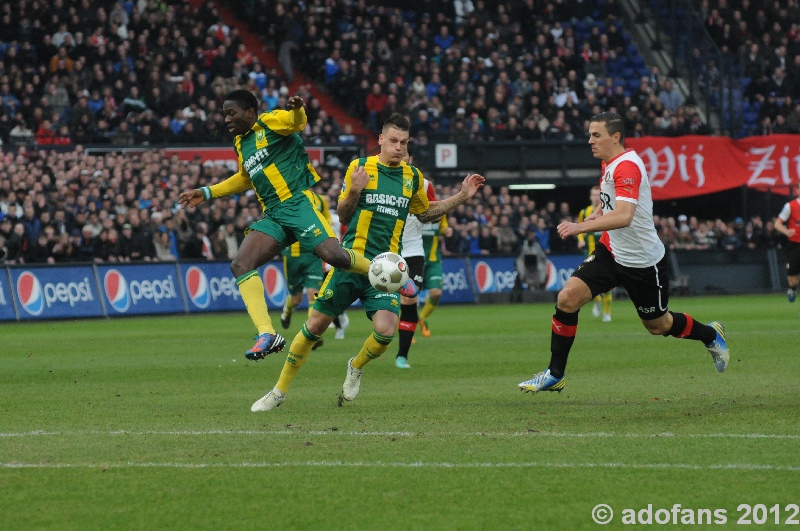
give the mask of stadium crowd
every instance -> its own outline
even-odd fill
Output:
[[[276,49],[295,49],[298,66],[316,80],[326,85],[338,102],[375,131],[382,117],[398,110],[409,112],[414,122],[413,136],[423,134],[449,140],[523,140],[584,137],[587,119],[600,110],[615,110],[626,118],[629,136],[674,136],[711,133],[697,111],[696,101],[685,101],[675,82],[662,74],[657,67],[647,68],[624,30],[616,1],[521,1],[445,0],[411,3],[406,10],[370,6],[364,3],[254,1],[242,12],[254,27],[266,27]],[[732,60],[741,61],[754,81],[748,88],[749,97],[764,103],[759,114],[771,118],[773,126],[757,130],[756,134],[800,133],[800,52],[795,0],[754,8],[750,1],[704,0],[699,15],[708,17],[711,34],[723,16],[735,17],[746,31],[745,13],[755,15],[752,31],[741,36],[731,49]],[[719,72],[713,63],[701,65],[702,83],[719,89]]]
[[[407,9],[372,6],[362,2],[256,0],[230,6],[269,40],[278,53],[283,72],[266,68],[243,43],[238,28],[225,25],[212,1],[195,10],[185,0],[63,1],[22,0],[0,6],[0,142],[14,145],[220,143],[222,97],[233,87],[246,86],[260,96],[263,111],[284,106],[295,65],[327,88],[340,104],[374,131],[384,118],[398,109],[412,116],[414,137],[427,136],[434,140],[519,140],[583,138],[588,118],[600,110],[618,110],[627,120],[629,136],[710,134],[693,101],[685,101],[673,82],[655,68],[648,68],[625,32],[616,1],[545,1],[428,0],[408,3]],[[748,1],[706,0],[698,9],[723,49],[737,50],[750,84],[747,91],[765,122],[757,133],[800,132],[800,48],[794,0],[755,7]],[[311,143],[353,142],[352,131],[335,120],[306,92],[310,120],[305,139]],[[735,40],[724,28],[737,26]],[[713,85],[713,71],[703,75]]]
[[[124,155],[112,153],[87,154],[80,145],[73,149],[1,152],[0,183],[0,258],[7,263],[123,262],[127,261],[232,260],[250,222],[261,217],[261,208],[252,193],[217,199],[193,209],[182,210],[176,201],[181,191],[215,183],[231,175],[227,166],[203,165],[199,160],[183,161],[155,150]],[[586,206],[548,201],[542,204],[529,194],[512,195],[506,186],[495,190],[488,185],[468,203],[460,206],[448,218],[453,234],[443,239],[446,255],[516,255],[537,244],[544,253],[579,253],[576,238],[561,240],[554,229],[561,220],[575,218],[578,210]],[[672,249],[716,249],[763,248],[780,244],[782,237],[774,230],[774,223],[756,217],[747,221],[700,220],[678,216],[656,220],[665,244]],[[322,166],[319,191],[327,195],[334,209],[342,184],[342,170]],[[437,185],[437,197],[449,197],[456,191],[452,187]]]
[[[249,222],[262,213],[251,196],[219,200],[188,213],[175,206],[179,191],[219,181],[228,175],[226,168],[183,162],[154,150],[125,154],[87,154],[83,145],[110,144],[128,147],[200,142],[229,143],[222,124],[221,101],[230,88],[246,86],[260,97],[262,111],[285,106],[293,63],[327,86],[335,98],[374,130],[387,114],[400,109],[412,116],[413,134],[421,144],[443,138],[458,140],[572,138],[584,136],[588,117],[601,110],[616,109],[625,115],[630,135],[708,133],[695,111],[656,68],[646,68],[624,33],[616,2],[504,2],[424,0],[399,9],[317,0],[304,3],[255,0],[237,10],[257,27],[265,28],[281,60],[283,72],[265,68],[243,44],[238,29],[225,25],[212,1],[195,11],[183,0],[67,1],[22,0],[0,6],[0,141],[13,149],[3,151],[0,177],[0,238],[6,263],[233,258]],[[576,241],[554,238],[556,224],[586,205],[537,204],[532,198],[486,187],[482,195],[450,216],[453,234],[444,240],[450,254],[516,254],[535,241],[545,253],[577,252]],[[727,248],[773,245],[777,238],[770,223],[755,218],[745,223],[703,222],[660,219],[661,233],[671,248]],[[355,141],[352,131],[336,122],[306,88],[300,87],[310,121],[304,136],[308,145]],[[797,90],[797,33],[788,33],[786,86]],[[341,169],[322,167],[323,189],[334,203],[341,185]],[[800,123],[800,105],[786,115],[787,124]],[[453,192],[446,187],[438,191],[446,198]],[[774,59],[764,56],[765,72]],[[782,12],[764,8],[766,16]]]

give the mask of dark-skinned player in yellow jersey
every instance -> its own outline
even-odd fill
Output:
[[[360,275],[365,275],[371,262],[360,253],[342,247],[328,222],[314,206],[309,188],[321,179],[310,163],[302,140],[298,133],[304,129],[307,119],[302,98],[296,95],[288,99],[287,109],[258,114],[258,100],[250,91],[239,89],[226,95],[223,105],[224,120],[229,131],[235,135],[234,148],[238,157],[238,172],[221,183],[180,193],[179,200],[182,206],[196,206],[204,201],[253,189],[263,209],[263,218],[250,225],[231,267],[249,315],[257,330],[256,344],[245,353],[248,359],[257,361],[272,353],[282,350],[286,340],[276,332],[268,314],[263,283],[257,269],[278,255],[283,248],[297,241],[332,266]]]

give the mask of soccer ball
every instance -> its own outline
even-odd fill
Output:
[[[409,278],[408,270],[408,266],[404,259],[398,254],[390,252],[385,252],[375,257],[370,264],[368,275],[371,285],[379,291],[387,293],[395,293],[406,284]]]

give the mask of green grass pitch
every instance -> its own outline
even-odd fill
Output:
[[[671,306],[704,322],[719,320],[726,325],[732,360],[727,372],[718,375],[705,348],[697,342],[648,335],[629,301],[615,301],[611,323],[602,323],[583,310],[563,393],[524,394],[516,384],[548,366],[551,304],[440,307],[431,318],[432,338],[417,338],[410,355],[412,370],[395,369],[396,339],[385,356],[366,366],[358,399],[339,408],[337,402],[348,358],[358,351],[371,327],[363,313],[353,310],[346,340],[336,341],[330,331],[295,380],[284,404],[272,413],[251,414],[249,405],[273,387],[286,356],[279,354],[257,363],[246,361],[242,353],[251,346],[252,327],[246,313],[11,324],[0,324],[0,529],[593,529],[592,508],[603,502],[615,510],[611,528],[620,528],[627,509],[723,509],[730,529],[744,513],[739,504],[763,504],[769,512],[766,524],[784,523],[800,500],[800,308],[775,295],[673,299]],[[301,311],[285,336],[289,342],[304,321]]]

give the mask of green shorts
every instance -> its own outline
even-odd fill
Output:
[[[443,266],[441,260],[433,262],[426,261],[423,276],[423,289],[442,289],[443,283]]]
[[[356,299],[360,299],[369,319],[373,317],[374,313],[379,310],[386,310],[399,315],[400,311],[400,298],[398,293],[384,293],[375,289],[370,283],[367,275],[352,273],[339,269],[333,268],[324,281],[313,307],[316,310],[331,317],[335,317],[346,311]]]
[[[265,212],[262,219],[251,224],[249,228],[268,235],[276,239],[283,249],[298,240],[304,249],[314,249],[318,245],[326,240],[335,236],[330,224],[314,206],[307,192],[295,195],[275,208]]]
[[[304,287],[310,290],[318,291],[322,284],[324,277],[324,272],[322,260],[312,253],[301,253],[298,257],[289,256],[284,256],[284,271],[289,292],[292,296],[302,292]]]

